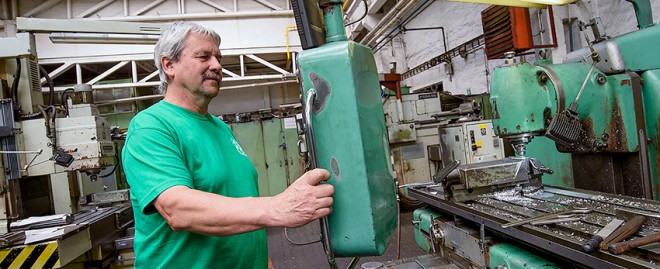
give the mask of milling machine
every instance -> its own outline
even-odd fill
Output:
[[[495,133],[512,144],[518,156],[490,162],[450,167],[438,173],[432,182],[410,188],[407,193],[427,204],[430,208],[417,210],[414,214],[417,243],[426,251],[452,261],[463,268],[658,268],[660,263],[660,245],[656,243],[660,237],[660,204],[657,200],[660,141],[660,57],[653,49],[660,40],[660,28],[651,22],[650,1],[629,0],[633,5],[641,29],[609,40],[596,20],[582,24],[583,30],[592,27],[596,41],[587,48],[569,54],[562,64],[553,64],[547,61],[515,63],[511,55],[504,66],[495,69],[491,85],[491,104],[494,116],[493,125]],[[600,250],[586,252],[583,247],[589,239],[606,231],[613,234],[616,240],[607,240]],[[548,186],[543,178],[552,172],[567,180],[564,186]],[[532,146],[540,135],[556,144],[542,152]],[[629,240],[622,243],[632,248],[622,254],[612,250],[613,242]],[[618,219],[625,221],[624,225],[612,230],[604,227]],[[573,169],[542,165],[558,161]]]
[[[77,85],[63,93],[59,102],[50,79],[44,69],[38,65],[34,37],[31,33],[17,33],[15,37],[0,38],[0,47],[4,48],[0,54],[0,134],[2,166],[4,173],[0,174],[0,268],[32,267],[37,268],[57,268],[65,266],[85,253],[90,254],[80,262],[107,261],[112,250],[106,246],[132,223],[132,207],[120,204],[128,200],[128,191],[116,190],[116,181],[109,177],[115,170],[106,175],[98,175],[102,170],[116,165],[115,145],[111,138],[111,127],[106,119],[99,116],[93,101],[93,93],[90,85]],[[50,90],[48,98],[44,98],[40,73],[44,76]],[[101,207],[116,202],[117,206]]]

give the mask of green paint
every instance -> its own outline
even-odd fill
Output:
[[[508,269],[541,269],[562,268],[562,267],[549,260],[534,253],[513,245],[504,243],[491,246],[489,249],[490,264],[489,268],[498,268],[498,266],[503,266]]]
[[[527,63],[520,63],[494,69],[490,100],[493,112],[493,123],[496,134],[504,136],[523,134],[543,135],[548,121],[559,111],[566,109],[575,99],[588,72],[590,65],[582,63],[572,63],[537,66]],[[625,73],[606,76],[596,68],[588,79],[582,95],[578,103],[577,113],[584,126],[588,138],[595,143],[607,143],[607,148],[596,150],[589,145],[572,153],[638,153],[640,144],[637,128],[631,78]],[[660,199],[657,194],[660,189],[660,180],[658,179],[660,142],[659,132],[660,112],[658,108],[660,101],[660,55],[652,47],[660,41],[660,27],[649,27],[612,39],[618,46],[626,68],[640,73],[644,81],[642,91],[649,144],[649,151],[652,183],[656,199]],[[537,136],[528,147],[528,156],[537,157],[549,167],[556,170],[555,175],[544,175],[544,183],[562,186],[572,186],[567,178],[572,178],[569,157],[560,154],[544,141],[537,143]],[[559,102],[557,90],[553,81],[553,73],[560,80],[565,98],[563,106]],[[599,76],[606,79],[605,83],[598,83]]]
[[[416,244],[426,252],[430,254],[432,250],[431,242],[429,241],[428,237],[430,233],[430,228],[432,223],[434,219],[439,218],[440,214],[434,211],[427,209],[418,209],[413,212],[414,233]]]
[[[264,150],[266,165],[268,176],[268,195],[271,196],[278,194],[284,191],[287,187],[286,157],[284,153],[284,134],[282,131],[281,120],[277,119],[275,120],[267,120],[262,122],[263,128]]]
[[[554,141],[553,141],[546,137],[540,136],[536,136],[527,146],[527,150],[526,157],[536,158],[542,162],[547,167],[553,170],[556,173],[550,174],[544,174],[542,177],[543,184],[552,186],[565,187],[569,188],[574,187],[574,182],[572,172],[572,159],[570,153],[562,153],[557,151]]]
[[[336,41],[317,48],[303,51],[299,54],[300,73],[303,84],[303,97],[313,87],[318,94],[317,105],[323,103],[324,107],[312,116],[319,167],[331,171],[331,159],[335,158],[340,174],[332,174],[328,183],[334,185],[335,189],[333,212],[329,217],[330,238],[334,252],[339,257],[381,255],[386,249],[396,228],[397,216],[395,191],[393,175],[390,164],[389,148],[380,95],[380,87],[374,58],[371,50],[367,47],[352,41]]]
[[[644,81],[643,88],[643,96],[646,120],[647,137],[652,141],[649,145],[650,166],[652,171],[651,176],[654,180],[653,185],[654,197],[656,200],[660,200],[660,181],[659,177],[660,165],[660,87],[660,69],[650,70],[642,74],[641,76]]]

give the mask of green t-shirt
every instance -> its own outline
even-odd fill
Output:
[[[256,170],[227,125],[220,120],[208,114],[202,115],[163,101],[137,114],[131,122],[122,155],[123,165],[129,185],[135,220],[134,248],[136,256],[135,268],[267,268],[268,253],[265,229],[232,236],[212,236],[183,231],[174,232],[152,204],[156,197],[168,188],[175,186],[186,186],[194,189],[230,197],[258,197],[257,174]]]

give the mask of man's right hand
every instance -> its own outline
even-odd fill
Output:
[[[276,216],[273,216],[282,224],[277,226],[294,227],[299,227],[319,218],[329,215],[332,211],[334,188],[331,184],[319,184],[323,181],[329,179],[330,175],[329,172],[323,169],[315,169],[305,173],[283,192],[273,197],[273,204],[271,205],[275,211]]]

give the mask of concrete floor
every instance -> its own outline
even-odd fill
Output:
[[[321,242],[300,246],[289,243],[285,236],[283,228],[267,228],[269,252],[275,268],[280,269],[300,268],[305,269],[309,268],[318,269],[330,268],[327,261]],[[400,218],[401,220],[401,236],[400,259],[419,256],[426,254],[415,242],[412,221],[412,211],[401,212]],[[300,228],[291,229],[287,229],[287,233],[290,239],[295,242],[302,243],[315,241],[319,239],[320,235],[319,222],[315,221]],[[363,257],[359,260],[357,268],[364,263],[374,261],[384,262],[397,260],[397,238],[396,233],[386,251],[382,256],[368,257]],[[346,268],[350,262],[352,258],[337,258],[337,262],[338,268]]]

